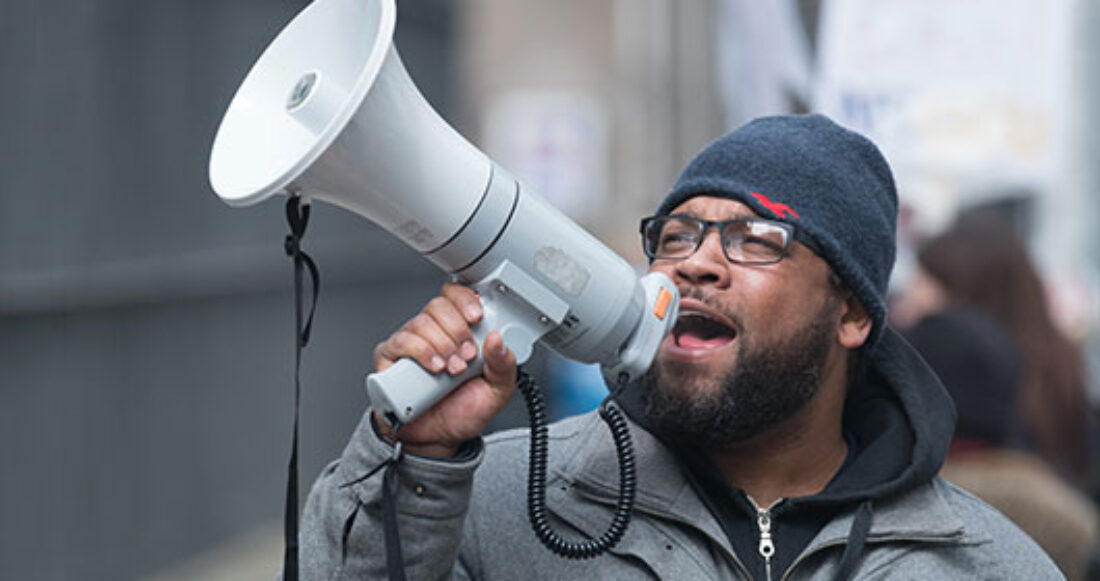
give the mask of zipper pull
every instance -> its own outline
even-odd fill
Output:
[[[770,561],[775,551],[771,533],[771,516],[768,510],[764,509],[758,509],[758,520],[757,522],[760,533],[760,539],[758,549],[760,554],[765,560],[766,577],[771,580],[771,566]]]

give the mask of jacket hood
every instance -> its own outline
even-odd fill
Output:
[[[865,378],[851,387],[844,411],[844,429],[854,446],[846,465],[823,492],[813,497],[799,499],[801,503],[841,503],[870,501],[904,492],[930,481],[939,471],[945,459],[953,433],[956,417],[954,404],[941,382],[916,351],[894,329],[887,327],[879,344],[870,352],[870,360]]]

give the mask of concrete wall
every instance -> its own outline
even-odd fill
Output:
[[[280,199],[247,209],[231,209],[216,199],[206,180],[207,157],[218,121],[249,65],[304,2],[256,0],[170,2],[15,0],[5,2],[0,37],[0,244],[0,579],[130,579],[141,577],[266,524],[281,521],[291,424],[293,319],[290,265],[281,248],[286,227]],[[366,402],[361,379],[370,368],[370,348],[427,300],[443,276],[408,249],[359,218],[332,208],[317,207],[304,244],[321,266],[322,294],[303,372],[301,473],[303,492],[324,463],[337,456]],[[446,116],[453,107],[451,8],[447,2],[402,2],[398,42],[408,67],[426,94]],[[264,578],[272,578],[282,556],[275,554]]]

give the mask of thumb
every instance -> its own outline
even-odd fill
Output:
[[[482,357],[484,362],[483,375],[491,387],[509,397],[515,385],[517,373],[514,353],[506,347],[499,332],[494,331],[488,334],[483,345]]]

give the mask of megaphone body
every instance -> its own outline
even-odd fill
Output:
[[[455,278],[479,291],[485,317],[473,330],[480,345],[489,331],[498,330],[519,363],[527,360],[537,340],[576,362],[600,363],[606,377],[617,382],[643,374],[677,314],[678,292],[665,275],[651,274],[639,278],[629,264],[471,145],[438,115],[416,89],[391,44],[395,20],[394,0],[317,0],[292,20],[254,65],[228,108],[213,145],[209,175],[216,193],[230,205],[249,205],[280,193],[327,202],[350,210],[381,226]],[[409,422],[466,379],[481,374],[480,357],[461,376],[433,375],[408,358],[366,378],[370,403],[393,420]]]

